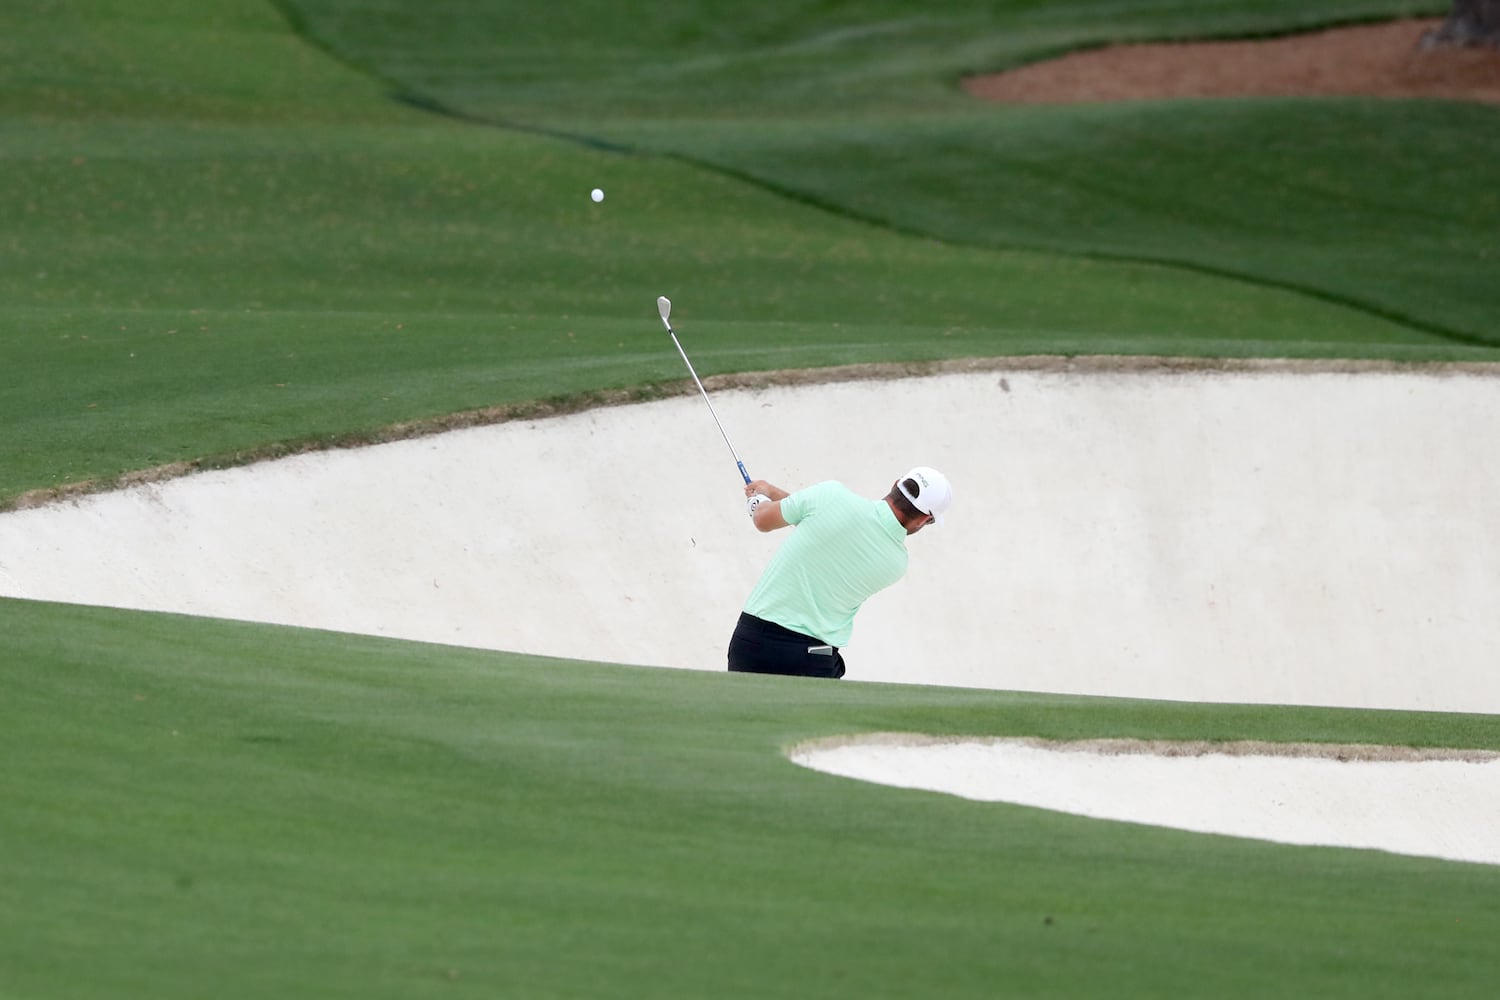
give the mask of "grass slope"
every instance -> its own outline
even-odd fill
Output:
[[[628,123],[706,116],[735,120],[952,109],[967,104],[951,84],[963,74],[1007,68],[1066,50],[1145,39],[1268,35],[1348,22],[1444,12],[1446,3],[1406,0],[1328,0],[1313,10],[1292,0],[1171,0],[1149,4],[1104,0],[1037,3],[1030,0],[955,0],[917,7],[903,0],[836,2],[771,0],[729,13],[705,0],[664,0],[648,5],[624,5],[603,0],[577,0],[540,17],[532,0],[275,0],[298,29],[319,45],[400,91],[461,112],[542,128],[576,128],[613,119]]]
[[[288,25],[251,0],[157,4],[150,19],[95,0],[76,21],[37,10],[11,24],[38,43],[0,67],[0,92],[11,96],[0,153],[9,183],[0,189],[9,266],[0,276],[0,507],[29,491],[113,478],[133,469],[201,460],[218,463],[380,433],[383,427],[471,410],[681,380],[678,362],[659,336],[650,302],[667,293],[702,373],[1054,352],[1482,358],[1436,333],[1288,291],[1164,267],[956,245],[843,217],[861,205],[830,212],[671,158],[616,154],[561,140],[433,119],[383,99],[383,86],[297,44]],[[807,168],[808,157],[786,150],[785,172]],[[39,53],[73,51],[73,61],[54,66]],[[914,230],[954,228],[933,213]],[[586,199],[593,185],[608,190],[602,206]],[[172,39],[170,61],[147,47]]]
[[[1139,5],[1099,2],[1062,5],[955,3],[914,15],[908,5],[879,2],[831,5],[765,4],[748,18],[696,17],[690,0],[645,12],[600,3],[573,5],[574,17],[538,19],[516,31],[518,3],[381,3],[384,18],[367,16],[364,0],[290,0],[323,44],[431,103],[494,121],[519,121],[649,151],[666,151],[853,217],[960,244],[1047,249],[1094,257],[1157,261],[1297,290],[1407,322],[1461,344],[1500,348],[1492,317],[1500,307],[1493,233],[1500,224],[1500,109],[1436,102],[1320,100],[1139,103],[1071,109],[1004,109],[966,99],[951,83],[964,72],[1016,65],[1063,48],[1142,38],[1212,37],[1309,27],[1305,5],[1284,2]],[[1433,11],[1434,5],[1369,2],[1319,6],[1317,23]]]
[[[877,361],[1056,352],[1420,356],[1455,356],[1439,337],[1299,296],[1155,267],[940,246],[785,202],[762,190],[666,160],[614,157],[552,140],[405,120],[396,126],[202,126],[109,122],[70,138],[47,125],[19,128],[9,150],[12,268],[0,275],[0,470],[0,503],[26,492],[151,466],[372,433],[387,425],[480,408],[682,379],[680,363],[654,323],[654,295],[672,294],[683,333],[703,374]],[[610,192],[602,206],[586,199],[594,182]]]
[[[1493,235],[1500,227],[1500,108],[1453,103],[1362,100],[1219,101],[974,112],[955,115],[710,130],[661,130],[656,141],[735,173],[853,216],[967,245],[1040,248],[1104,259],[1153,261],[1254,281],[1370,311],[1467,345],[1500,348],[1494,320],[1500,301],[1494,278],[1500,255]]]
[[[14,17],[39,43],[12,71],[11,101],[25,112],[6,121],[4,208],[13,267],[0,276],[0,379],[5,380],[2,503],[27,491],[206,457],[221,462],[305,443],[356,438],[390,424],[460,411],[678,378],[671,354],[649,337],[649,300],[662,290],[675,295],[704,372],[1036,352],[1091,352],[1461,357],[1442,336],[1281,292],[1153,267],[954,247],[837,218],[678,162],[610,154],[557,141],[437,122],[378,102],[379,86],[297,47],[287,28],[255,3],[221,0],[208,7],[163,4],[147,23],[97,3],[92,18],[118,31],[86,31],[88,22]],[[962,209],[882,194],[838,205],[840,211],[878,216],[875,204],[910,203],[913,213],[885,221],[964,242],[1026,243],[1053,218],[1096,215],[1089,204],[1053,204],[1033,190],[1007,218],[1024,233],[990,232],[951,173],[927,178],[892,176],[887,183],[962,195]],[[802,197],[820,200],[842,184],[834,157],[745,134],[768,151]],[[722,158],[754,174],[767,160],[732,140]],[[130,58],[132,50],[170,35],[171,61]],[[609,189],[606,205],[592,206],[582,194],[597,183]],[[1139,213],[1114,217],[1113,227],[1146,231]],[[1183,225],[1162,223],[1156,240],[1175,244]],[[33,53],[71,51],[71,61],[54,65]]]
[[[1492,988],[1500,870],[1364,852],[1288,847],[1102,822],[843,781],[793,767],[778,751],[803,737],[886,730],[1076,737],[1106,735],[1333,740],[1500,747],[1500,722],[1486,717],[1135,702],[882,685],[844,685],[581,664],[278,628],[12,601],[0,603],[7,644],[7,697],[0,704],[5,754],[0,959],[9,996],[199,995],[209,982],[218,996],[423,996],[445,991],[534,996],[1099,996],[1215,995],[1488,996]]]

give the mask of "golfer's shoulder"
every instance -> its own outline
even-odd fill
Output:
[[[787,499],[795,500],[804,503],[815,503],[830,498],[834,498],[845,491],[843,485],[834,480],[827,480],[803,487],[792,492]]]
[[[855,494],[840,482],[833,480],[825,480],[804,488],[793,495],[804,507],[810,509],[821,506],[847,504],[850,499],[857,498]]]
[[[781,502],[781,511],[789,522],[794,524],[819,511],[838,509],[846,505],[848,496],[854,496],[840,482],[828,480],[805,487],[794,492]]]

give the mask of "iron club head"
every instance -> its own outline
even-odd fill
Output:
[[[671,305],[670,300],[664,296],[660,296],[657,301],[659,314],[664,324],[670,333],[672,329],[669,320]]]

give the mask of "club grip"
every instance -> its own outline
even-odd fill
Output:
[[[737,461],[738,468],[746,485],[750,485],[752,481],[745,468],[742,462]]]

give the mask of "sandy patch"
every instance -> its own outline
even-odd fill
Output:
[[[1500,378],[1493,367],[1137,362],[1007,360],[929,376],[716,390],[715,405],[752,473],[790,487],[836,478],[874,497],[911,464],[943,468],[958,491],[951,524],[915,537],[908,579],[868,602],[846,651],[851,679],[1133,697],[1500,713],[1500,615],[1500,448]],[[210,472],[0,515],[0,595],[238,618],[593,660],[722,671],[728,631],[777,540],[748,526],[737,472],[700,398],[683,396]],[[930,415],[923,427],[892,425],[892,406]]]
[[[965,90],[982,99],[1013,103],[1070,103],[1157,99],[1322,96],[1368,96],[1500,102],[1500,51],[1481,49],[1421,49],[1422,36],[1442,22],[1431,20],[1410,20],[1342,28],[1268,40],[1120,45],[1079,52],[1001,73],[973,77],[964,81]]]
[[[1302,845],[1354,847],[1462,861],[1500,864],[1500,755],[1489,752],[1308,744],[1139,742],[1119,740],[1070,743],[1028,739],[946,739],[896,734],[817,741],[794,747],[788,754],[795,763],[826,773],[900,787],[936,791],[982,801],[1006,802],[1091,817]]]

